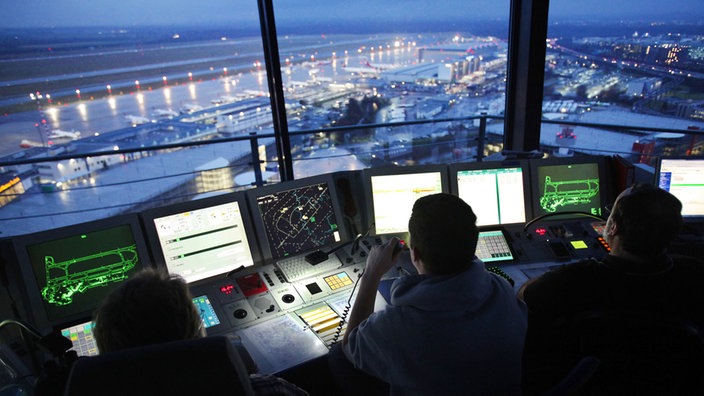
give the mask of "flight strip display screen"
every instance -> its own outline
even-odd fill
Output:
[[[658,187],[667,191],[676,196],[682,202],[682,215],[686,217],[689,216],[704,216],[704,158],[668,159],[662,158],[660,164],[658,178]]]
[[[477,217],[477,226],[513,223],[522,223],[526,221],[525,201],[522,168],[518,167],[509,168],[464,170],[457,171],[458,196],[471,206]]]
[[[336,216],[330,191],[327,182],[322,182],[265,195],[257,198],[257,206],[263,222],[272,256],[275,259],[297,254],[335,243],[341,240],[338,221]]]
[[[371,176],[372,201],[376,234],[403,233],[408,231],[408,223],[415,201],[419,198],[429,195],[443,192],[441,172],[427,172],[423,173],[415,173]]]
[[[240,267],[248,267],[254,264],[243,222],[241,209],[237,201],[226,203],[170,215],[154,219],[154,223],[167,268],[170,273],[180,275],[189,283],[213,276],[219,275]]]

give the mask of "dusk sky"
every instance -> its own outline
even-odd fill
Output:
[[[122,26],[155,24],[172,25],[212,23],[258,22],[256,0],[89,0],[11,0],[3,3],[3,27],[99,26],[114,25]],[[417,0],[348,0],[344,1],[304,0],[281,0],[274,2],[277,19],[283,22],[290,19],[320,19],[333,21],[348,18],[367,20],[393,19],[400,20],[416,20],[420,17],[442,19],[451,16],[474,18],[508,18],[509,0],[443,0],[439,1]],[[551,17],[594,15],[618,15],[629,16],[658,15],[665,16],[673,15],[704,18],[704,0],[554,0],[551,5]],[[383,12],[377,12],[382,6]]]

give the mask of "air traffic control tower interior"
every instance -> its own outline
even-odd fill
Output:
[[[584,258],[606,256],[610,248],[601,236],[607,215],[604,211],[623,187],[634,181],[650,182],[672,192],[684,202],[685,229],[672,248],[692,255],[702,255],[704,210],[701,199],[703,158],[661,158],[654,173],[629,178],[618,158],[607,156],[513,160],[368,169],[335,173],[300,179],[77,225],[11,238],[2,242],[3,290],[11,297],[2,305],[4,317],[14,317],[42,335],[57,333],[71,340],[78,356],[98,354],[92,334],[92,315],[104,296],[143,267],[161,268],[186,279],[209,335],[238,335],[263,373],[283,375],[325,357],[331,345],[340,340],[355,283],[361,275],[369,249],[393,236],[407,239],[407,224],[413,202],[419,197],[438,192],[455,193],[471,205],[477,214],[481,237],[475,254],[490,269],[508,278],[517,290],[525,281],[553,268]],[[3,355],[13,355],[12,364],[28,375],[37,375],[38,358],[24,338],[3,345]],[[397,264],[385,277],[392,278],[415,272],[406,251]],[[377,308],[386,304],[382,295],[377,295]]]

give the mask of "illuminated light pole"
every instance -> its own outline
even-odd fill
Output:
[[[224,67],[223,70],[225,76],[227,75],[228,71],[227,67]]]
[[[81,94],[80,89],[76,89],[75,92],[77,96],[77,97],[80,101],[81,97]]]
[[[109,94],[112,95],[112,88],[110,84],[109,83],[106,87]]]
[[[191,81],[193,80],[193,76],[191,72],[189,72],[188,75],[189,80]]]
[[[47,94],[45,95],[49,104],[53,103],[52,102],[50,94]]]
[[[140,84],[139,80],[136,80],[135,83],[136,88],[139,92],[140,88]]]
[[[166,80],[168,80],[166,76],[162,76],[162,79],[165,87],[166,86],[168,85],[168,81]]]

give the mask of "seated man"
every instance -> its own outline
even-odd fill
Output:
[[[681,203],[670,193],[650,185],[644,184],[628,188],[618,196],[605,226],[604,237],[612,250],[603,260],[586,260],[561,267],[525,283],[518,294],[528,306],[529,324],[525,352],[525,376],[527,393],[539,393],[556,382],[575,362],[569,361],[559,340],[571,333],[561,326],[576,314],[592,311],[615,312],[617,318],[632,313],[648,312],[647,317],[674,316],[702,326],[704,322],[704,289],[700,286],[704,275],[704,264],[698,259],[667,255],[667,248],[677,235],[682,224]],[[616,330],[605,330],[609,336],[604,341],[614,339]],[[556,374],[550,374],[548,367],[557,368]]]
[[[202,321],[185,282],[181,277],[171,276],[164,272],[152,270],[144,270],[126,281],[110,294],[103,302],[96,315],[94,333],[99,352],[103,353],[165,342],[204,337],[205,331]],[[242,347],[238,347],[241,353],[243,360],[250,370],[250,381],[256,395],[307,395],[307,392],[284,380],[273,376],[254,374],[255,365],[248,353]]]
[[[527,322],[525,307],[516,297],[512,288],[506,280],[485,270],[483,263],[473,259],[478,237],[475,213],[461,198],[448,194],[435,194],[418,199],[414,204],[409,222],[410,257],[419,274],[397,279],[391,287],[391,303],[384,311],[373,312],[375,298],[380,279],[394,264],[397,258],[393,253],[398,240],[394,238],[384,245],[372,248],[359,284],[359,288],[348,322],[341,349],[354,367],[389,384],[391,394],[419,395],[495,394],[500,395],[521,394],[521,358]],[[340,347],[331,351],[331,366],[338,379],[344,380],[347,375],[336,360]],[[340,387],[354,395],[354,384],[345,383]]]

